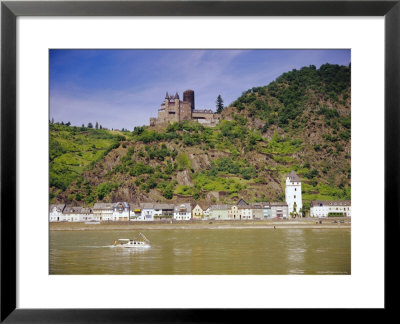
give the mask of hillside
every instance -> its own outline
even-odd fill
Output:
[[[94,129],[83,127],[77,127],[55,124],[49,124],[49,159],[50,175],[49,179],[50,185],[50,198],[51,200],[63,194],[74,180],[88,170],[92,169],[96,163],[100,162],[110,151],[117,148],[121,140],[125,140],[125,136],[118,133],[102,129]]]
[[[240,197],[250,202],[272,200],[284,200],[284,176],[291,170],[295,170],[303,180],[303,198],[306,208],[312,199],[350,199],[350,154],[351,148],[350,133],[350,67],[326,64],[317,69],[313,66],[285,73],[267,86],[251,88],[221,112],[221,120],[217,127],[210,128],[191,122],[169,125],[165,128],[138,127],[132,132],[116,132],[50,124],[50,198],[52,202],[67,202],[73,204],[92,204],[96,201],[193,201],[233,203]]]

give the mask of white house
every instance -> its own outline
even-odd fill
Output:
[[[94,220],[93,213],[93,211],[89,208],[82,208],[84,207],[80,208],[80,212],[79,217],[80,215],[80,221],[83,222],[90,221]]]
[[[161,209],[162,213],[160,214],[164,217],[172,217],[174,212],[174,204],[170,204],[164,203],[162,204],[158,204],[158,209]]]
[[[92,209],[93,211],[93,219],[99,221],[109,221],[113,219],[113,205],[115,204],[109,203],[95,203]]]
[[[118,202],[114,204],[113,209],[113,213],[112,220],[115,221],[129,221],[130,217],[130,205],[126,202]]]
[[[141,206],[138,204],[130,204],[130,220],[134,221],[137,220],[141,220]]]
[[[288,206],[289,216],[293,212],[299,214],[302,207],[301,181],[298,175],[293,171],[291,171],[291,173],[287,175],[286,179],[285,194],[286,202]]]
[[[319,217],[324,218],[330,216],[336,216],[351,217],[351,201],[312,201],[310,205],[310,217]]]
[[[190,220],[191,218],[191,210],[192,212],[191,206],[189,203],[185,203],[183,204],[182,204],[175,206],[173,218],[177,220]]]
[[[211,207],[207,207],[207,208],[203,210],[203,219],[206,220],[209,218],[211,209],[209,208]]]
[[[73,222],[80,222],[89,220],[93,219],[93,215],[91,209],[89,208],[79,207],[73,206],[71,207],[66,207],[63,212],[64,217],[64,221]]]
[[[158,220],[167,218],[171,218],[173,215],[174,207],[176,207],[172,204],[162,203],[155,203],[154,205],[153,203],[154,212],[154,216],[155,220]]]
[[[154,215],[154,217],[159,219],[162,215],[162,208],[161,204],[155,204],[153,205],[154,211],[153,217]]]
[[[154,221],[154,217],[155,213],[154,204],[152,203],[142,203],[140,204],[141,210],[141,216],[136,220],[149,221]]]
[[[244,205],[238,205],[239,217],[242,220],[246,220],[253,219],[253,211],[252,206],[242,204]]]
[[[54,222],[63,221],[64,219],[63,212],[65,208],[65,204],[51,204],[49,207],[49,220],[50,222]]]

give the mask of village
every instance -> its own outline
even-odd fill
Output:
[[[151,202],[135,203],[121,202],[109,203],[97,202],[92,208],[86,207],[68,206],[64,204],[51,204],[49,210],[49,222],[83,222],[87,223],[141,221],[175,220],[179,221],[202,220],[257,220],[280,219],[293,219],[307,216],[320,218],[336,216],[343,217],[351,217],[351,201],[312,201],[310,205],[310,213],[306,216],[303,211],[301,188],[301,178],[293,171],[286,176],[285,187],[285,202],[259,202],[250,204],[241,198],[237,203],[232,205],[224,204],[210,204],[198,203],[194,205],[190,203],[155,203]]]

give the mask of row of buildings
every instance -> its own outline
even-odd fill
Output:
[[[285,189],[285,202],[262,202],[250,204],[241,199],[234,205],[219,204],[211,205],[197,204],[192,208],[191,203],[181,203],[177,204],[165,203],[148,203],[131,204],[127,202],[107,203],[95,203],[93,208],[77,207],[68,207],[64,204],[50,205],[49,216],[51,222],[76,222],[99,221],[151,221],[163,219],[187,220],[196,219],[219,220],[239,220],[270,219],[279,218],[284,219],[300,217],[304,214],[303,210],[301,186],[301,178],[293,171],[286,176]],[[310,216],[320,218],[334,216],[338,216],[351,217],[351,201],[312,201],[310,207]]]
[[[236,205],[217,204],[208,206],[200,203],[193,207],[190,203],[175,204],[161,203],[151,203],[129,204],[128,202],[106,203],[95,203],[92,208],[76,207],[68,207],[64,204],[50,205],[50,222],[76,222],[99,221],[152,221],[164,219],[187,220],[195,219],[199,220],[203,219],[210,220],[246,220],[259,219],[288,218],[288,205],[284,202],[263,202],[252,204],[246,203],[242,198]]]
[[[189,220],[193,219],[202,220],[240,220],[269,219],[280,218],[285,219],[293,217],[289,212],[288,204],[284,202],[263,202],[251,204],[247,204],[242,198],[237,204],[233,205],[219,204],[209,206],[201,204],[197,204],[193,209],[191,204],[187,203],[180,204],[152,203],[130,204],[126,202],[118,202],[114,204],[108,203],[96,203],[93,208],[77,207],[68,207],[64,204],[50,205],[50,222],[76,222],[99,221],[151,221],[172,218],[176,220]],[[321,218],[332,216],[336,216],[351,217],[351,201],[311,201],[310,216]]]

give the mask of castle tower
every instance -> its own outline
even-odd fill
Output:
[[[300,209],[302,209],[302,198],[301,185],[301,181],[298,175],[293,171],[291,171],[291,173],[287,175],[286,179],[285,196],[286,201],[288,205],[289,213],[290,216],[292,212],[299,214],[300,214]]]
[[[185,90],[183,93],[183,101],[185,102],[189,102],[191,105],[191,110],[193,111],[195,109],[195,105],[194,92],[193,90]]]
[[[178,93],[176,91],[176,95],[174,97],[175,106],[175,110],[178,114],[178,121],[181,121],[181,116],[180,101]]]
[[[167,109],[168,111],[169,101],[169,95],[167,91],[166,94],[164,102],[166,111]]]

